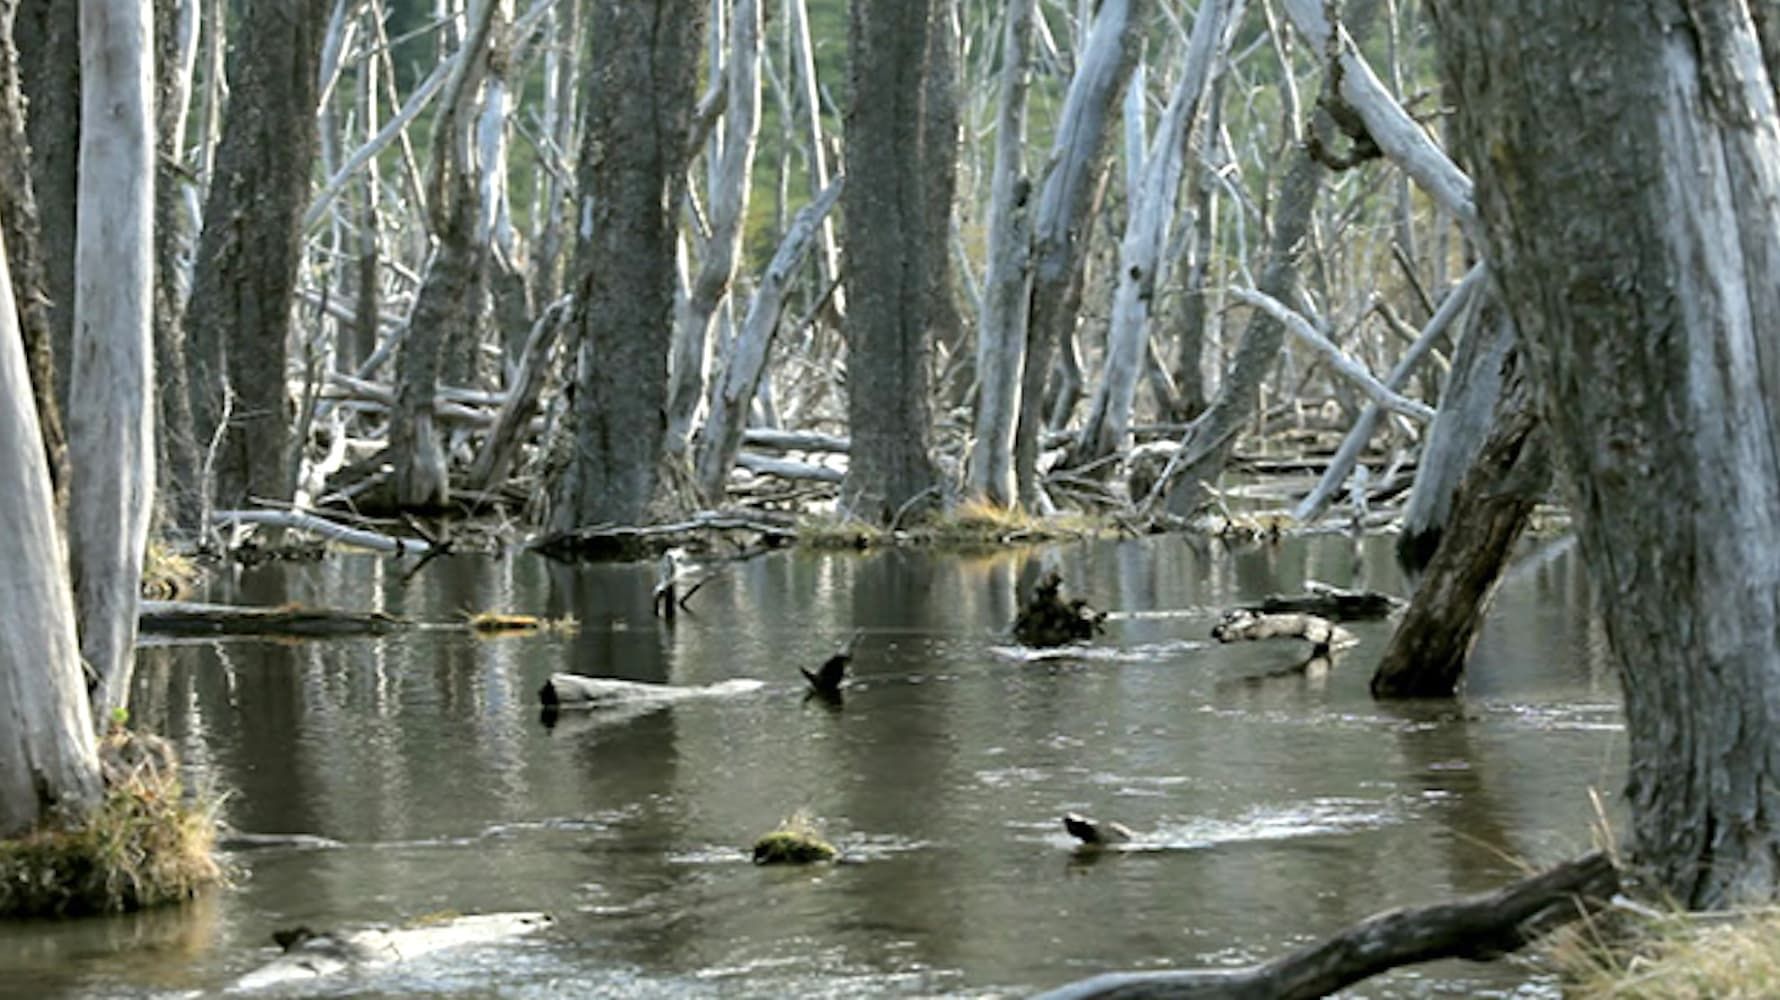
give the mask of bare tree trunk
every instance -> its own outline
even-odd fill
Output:
[[[1157,489],[1166,491],[1169,511],[1180,516],[1190,516],[1203,499],[1201,486],[1221,473],[1237,437],[1254,408],[1263,379],[1277,361],[1286,335],[1284,325],[1263,310],[1253,311],[1213,403],[1189,426]],[[1256,287],[1265,294],[1288,304],[1296,299],[1299,265],[1325,169],[1304,144],[1295,153],[1273,209],[1273,228],[1267,259]],[[1332,131],[1324,112],[1314,112],[1310,128]]]
[[[1454,494],[1449,529],[1443,533],[1415,594],[1375,669],[1370,688],[1376,697],[1450,697],[1457,691],[1466,663],[1503,570],[1533,510],[1551,482],[1551,467],[1523,367],[1511,352],[1491,431]]]
[[[945,254],[945,244],[933,245],[929,209],[931,152],[923,144],[935,136],[924,114],[924,93],[939,0],[852,0],[849,42],[851,90],[845,122],[848,180],[842,199],[847,225],[846,286],[849,292],[847,386],[852,451],[839,505],[847,515],[873,524],[888,524],[919,506],[938,482],[931,454],[932,427],[928,367],[931,345],[927,333],[934,294],[927,254]]]
[[[8,569],[0,578],[0,618],[12,625],[0,630],[0,838],[12,837],[61,812],[80,814],[97,802],[101,791],[93,721],[82,676],[72,597],[65,573],[65,558],[31,394],[25,356],[21,348],[4,242],[0,239],[0,412],[0,481],[7,485],[0,511],[0,558]]]
[[[745,428],[748,407],[755,398],[778,327],[786,292],[841,192],[844,179],[839,177],[797,214],[758,285],[741,328],[728,350],[719,378],[713,383],[707,418],[696,449],[694,473],[698,489],[707,501],[715,502],[722,497],[727,474],[736,461]]]
[[[973,451],[969,462],[969,491],[998,506],[1010,507],[1019,502],[1013,460],[1014,436],[1020,405],[1031,282],[1031,183],[1024,170],[1028,86],[1031,74],[1030,55],[1036,0],[1011,0],[1007,8],[1000,80],[995,156],[991,185],[988,258],[977,351],[978,390]]]
[[[399,354],[397,405],[391,416],[389,448],[396,505],[407,509],[434,510],[449,501],[448,459],[433,423],[434,400],[447,357],[476,353],[486,280],[487,241],[479,238],[483,215],[481,176],[485,165],[477,162],[473,144],[477,99],[506,23],[502,0],[476,0],[468,32],[445,90],[428,184],[429,224],[436,241],[429,268],[416,298]]]
[[[642,523],[657,492],[667,400],[667,367],[672,327],[676,217],[690,136],[704,8],[701,0],[653,0],[636,3],[594,5],[590,19],[591,61],[585,100],[588,111],[579,165],[581,238],[577,252],[573,325],[579,344],[573,407],[576,440],[572,458],[558,480],[551,526],[558,531],[600,522]],[[613,99],[621,94],[650,94],[652,101]]]
[[[56,388],[51,311],[39,238],[39,227],[24,116],[24,100],[19,81],[19,54],[13,43],[18,0],[0,0],[0,228],[11,254],[18,328],[21,332],[57,515],[66,510],[67,449]]]
[[[150,0],[81,0],[82,116],[71,398],[80,401],[69,413],[70,482],[69,541],[83,658],[93,673],[93,710],[102,717],[127,704],[134,649],[142,565],[154,495],[153,338],[155,123],[153,103],[153,12]]]
[[[731,15],[729,54],[724,64],[726,104],[720,150],[712,172],[708,199],[709,235],[702,243],[699,267],[689,286],[685,311],[681,314],[670,359],[670,384],[666,449],[670,455],[685,452],[706,386],[713,320],[719,306],[730,293],[739,257],[748,209],[761,106],[760,67],[762,52],[762,14],[759,0],[736,0]]]
[[[183,315],[190,283],[186,265],[190,251],[191,235],[185,197],[184,138],[190,102],[198,26],[196,3],[191,0],[155,0],[155,86],[157,157],[154,221],[155,265],[153,328],[156,364],[157,444],[156,453],[157,491],[172,522],[194,530],[201,505],[201,461],[190,408]]]
[[[1780,197],[1780,120],[1755,29],[1744,5],[1679,5],[1664,0],[1575,7],[1514,0],[1457,0],[1434,8],[1462,146],[1487,177],[1477,192],[1490,258],[1525,347],[1544,420],[1573,490],[1580,543],[1622,672],[1630,750],[1629,796],[1635,854],[1675,900],[1695,909],[1773,898],[1780,885],[1780,829],[1764,819],[1780,812],[1780,702],[1772,696],[1775,665],[1780,659],[1780,417],[1780,236],[1771,209]]]
[[[923,154],[924,219],[928,230],[925,281],[928,291],[928,335],[931,346],[944,348],[949,357],[963,361],[950,366],[946,379],[937,387],[943,406],[949,408],[965,402],[974,379],[974,358],[958,302],[958,291],[950,249],[954,242],[954,210],[961,139],[959,53],[961,43],[957,0],[937,0],[928,42],[927,69],[923,82],[921,147]]]
[[[1103,371],[1070,462],[1084,464],[1126,448],[1139,371],[1145,361],[1149,332],[1150,309],[1163,250],[1167,242],[1188,140],[1208,87],[1242,11],[1242,0],[1214,0],[1199,6],[1181,75],[1143,159],[1136,189],[1129,194],[1128,224],[1120,248],[1111,323]]]
[[[21,84],[26,101],[25,127],[30,148],[30,164],[38,221],[38,247],[41,252],[42,292],[47,294],[51,355],[55,359],[55,396],[65,414],[68,400],[69,356],[73,325],[76,182],[78,167],[80,107],[78,4],[64,0],[18,0],[13,40],[19,45]],[[21,273],[20,278],[35,280],[31,274]]]
[[[229,56],[229,100],[206,201],[186,322],[193,416],[199,442],[210,442],[223,424],[225,392],[234,396],[227,427],[222,427],[214,476],[214,501],[218,507],[244,507],[249,496],[288,498],[292,491],[291,407],[286,397],[285,369],[300,248],[300,221],[310,193],[310,172],[315,158],[319,55],[330,6],[326,0],[247,0]]]
[[[1497,400],[1501,396],[1503,368],[1514,349],[1516,331],[1495,291],[1485,291],[1475,317],[1458,341],[1436,419],[1424,440],[1412,491],[1403,516],[1404,525],[1395,546],[1398,563],[1412,576],[1420,573],[1433,557],[1452,519],[1453,502],[1461,479],[1474,462],[1494,424]]]
[[[1150,5],[1148,0],[1106,0],[1096,15],[1065,98],[1051,152],[1052,164],[1040,192],[1033,220],[1032,296],[1028,319],[1026,352],[1015,441],[1015,466],[1021,503],[1031,508],[1038,500],[1037,460],[1039,434],[1044,420],[1044,389],[1054,350],[1064,330],[1073,328],[1077,318],[1071,293],[1081,272],[1089,200],[1109,136],[1108,118],[1131,74]]]

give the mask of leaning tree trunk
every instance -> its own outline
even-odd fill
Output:
[[[1201,4],[1193,25],[1184,66],[1162,118],[1143,156],[1135,187],[1128,195],[1130,209],[1121,245],[1106,355],[1087,418],[1068,462],[1072,465],[1083,465],[1126,448],[1140,367],[1145,363],[1150,334],[1151,305],[1157,286],[1157,274],[1169,236],[1188,140],[1207,91],[1241,13],[1242,0],[1216,0]]]
[[[1031,184],[1024,170],[1027,99],[1031,68],[1029,64],[1036,0],[1011,0],[1006,14],[990,207],[987,264],[977,346],[978,391],[975,418],[975,437],[969,464],[969,491],[996,506],[1011,507],[1019,500],[1013,462],[1013,441],[1020,400],[1020,382],[1025,359],[1025,330],[1030,302]]]
[[[1501,576],[1533,510],[1548,489],[1552,475],[1544,436],[1532,406],[1531,392],[1516,353],[1510,353],[1490,433],[1454,492],[1449,522],[1415,592],[1374,672],[1370,687],[1375,697],[1449,697],[1457,691],[1465,665]]]
[[[310,172],[317,146],[315,117],[320,51],[331,5],[327,0],[247,0],[229,51],[229,96],[203,216],[187,322],[192,409],[198,440],[208,446],[220,432],[213,475],[214,502],[229,509],[245,506],[248,495],[287,499],[292,492],[291,407],[285,391],[285,363],[300,253],[301,218],[310,198]]]
[[[154,267],[153,219],[156,160],[153,96],[153,14],[150,0],[81,0],[82,114],[75,299],[69,425],[70,491],[69,548],[80,627],[81,653],[92,673],[93,709],[102,717],[127,704],[136,630],[142,564],[154,494],[152,311]]]
[[[574,412],[576,447],[557,484],[551,527],[559,531],[602,522],[634,524],[644,521],[658,488],[675,288],[675,225],[690,132],[705,4],[698,0],[654,0],[650,2],[593,5],[590,19],[591,63],[585,95],[588,111],[579,164],[581,235],[577,250],[573,327],[579,339]],[[651,95],[651,100],[612,100],[617,94]]]
[[[0,578],[0,619],[9,624],[0,630],[0,838],[12,837],[63,811],[79,814],[98,800],[100,781],[92,717],[83,681],[73,608],[47,469],[18,328],[4,242],[0,239],[0,448],[0,480],[7,484],[0,498],[0,558],[8,569]]]
[[[1780,116],[1748,7],[1649,0],[1602,5],[1552,5],[1531,0],[1455,0],[1434,7],[1460,139],[1480,175],[1477,199],[1494,268],[1528,354],[1543,417],[1573,490],[1581,548],[1622,670],[1630,748],[1629,793],[1635,854],[1677,901],[1694,908],[1773,898],[1780,885],[1780,800],[1780,701],[1773,698],[1780,640],[1780,367],[1780,233],[1773,207],[1780,199]]]
[[[1037,469],[1040,433],[1044,419],[1044,389],[1055,347],[1076,321],[1080,271],[1086,250],[1087,208],[1109,134],[1110,113],[1131,75],[1150,7],[1149,0],[1108,0],[1097,11],[1061,110],[1051,152],[1051,165],[1040,192],[1033,219],[1032,288],[1026,335],[1026,350],[1014,447],[1015,470],[1022,505],[1035,506],[1039,496]]]
[[[850,516],[875,524],[889,524],[932,490],[938,479],[932,459],[928,364],[931,345],[926,332],[934,294],[928,254],[946,254],[945,244],[934,245],[928,220],[930,152],[923,146],[933,130],[924,119],[923,91],[938,0],[852,0],[849,34],[851,93],[845,119],[848,181],[841,197],[847,226],[845,280],[848,295],[848,417],[852,443],[840,507]]]
[[[19,80],[19,54],[13,43],[18,0],[0,0],[0,228],[12,257],[11,271],[16,276],[15,299],[18,310],[16,321],[21,331],[56,509],[61,512],[66,506],[66,443],[56,389],[50,301],[48,297],[24,113],[24,99]]]

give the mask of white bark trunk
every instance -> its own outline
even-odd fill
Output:
[[[1242,8],[1242,0],[1211,0],[1201,5],[1196,15],[1181,76],[1145,155],[1139,183],[1132,196],[1126,231],[1120,247],[1120,260],[1102,379],[1093,398],[1072,464],[1085,463],[1126,448],[1139,371],[1144,362],[1151,306],[1163,247],[1167,243],[1183,165],[1186,141]]]
[[[761,36],[762,15],[759,0],[736,0],[733,8],[728,57],[724,65],[726,102],[720,148],[713,157],[708,198],[710,235],[703,243],[699,268],[690,283],[670,362],[670,393],[666,447],[671,454],[685,451],[705,391],[711,346],[712,320],[733,282],[747,214],[761,106],[760,67],[763,46]]]
[[[701,492],[710,500],[722,497],[725,480],[739,450],[749,405],[754,397],[777,330],[787,288],[841,192],[846,178],[838,177],[815,200],[800,210],[758,285],[739,334],[734,338],[721,376],[712,384],[707,419],[695,454],[695,479]]]
[[[1012,506],[1018,499],[1012,446],[1019,412],[1031,283],[1031,184],[1024,171],[1029,63],[1036,0],[1011,0],[1005,25],[995,155],[991,187],[988,259],[977,349],[978,391],[974,441],[969,466],[969,491],[998,506]]]
[[[152,386],[153,189],[154,167],[152,5],[146,0],[83,0],[81,5],[82,121],[76,260],[75,324],[69,422],[71,482],[70,537],[83,655],[97,679],[93,702],[100,715],[126,704],[134,646],[141,568],[153,495],[154,476]]]
[[[65,572],[65,552],[60,539],[4,249],[0,245],[0,484],[0,566],[0,618],[9,624],[0,630],[0,838],[12,836],[38,823],[48,811],[60,807],[78,811],[97,800],[100,787],[93,723],[80,664],[72,597]]]
[[[1233,288],[1230,294],[1238,300],[1259,308],[1278,321],[1289,331],[1324,356],[1333,371],[1354,384],[1384,408],[1425,423],[1431,421],[1435,415],[1434,409],[1419,401],[1406,398],[1388,389],[1359,362],[1347,356],[1305,318],[1276,299],[1256,290]]]

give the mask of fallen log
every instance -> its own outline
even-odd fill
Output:
[[[1603,907],[1619,889],[1618,873],[1608,856],[1598,851],[1492,892],[1439,904],[1395,909],[1374,915],[1324,939],[1266,963],[1234,970],[1178,970],[1108,973],[1073,982],[1040,995],[1039,1000],[1296,1000],[1322,996],[1396,967],[1445,958],[1490,960],[1512,952],[1551,930]]]
[[[1333,649],[1354,645],[1358,641],[1350,632],[1318,616],[1300,613],[1282,614],[1259,614],[1244,607],[1227,612],[1211,632],[1212,637],[1223,643],[1238,641],[1255,641],[1274,638],[1300,638],[1311,642],[1315,653],[1325,654]]]
[[[379,612],[358,612],[288,605],[276,607],[243,606],[192,602],[153,601],[145,600],[139,603],[139,627],[143,632],[179,636],[243,635],[321,636],[379,635],[413,627],[413,623]]]
[[[1385,617],[1406,603],[1401,599],[1378,591],[1355,591],[1338,588],[1315,581],[1306,581],[1304,595],[1269,595],[1260,602],[1242,606],[1246,610],[1264,614],[1305,613],[1333,621],[1367,620]]]
[[[303,511],[289,510],[225,510],[213,512],[211,519],[216,525],[249,524],[271,525],[314,533],[328,540],[378,551],[402,554],[427,552],[431,547],[425,541],[398,537],[346,526]]]
[[[315,933],[305,926],[275,933],[274,940],[285,949],[282,955],[237,979],[227,992],[247,992],[304,983],[346,972],[360,973],[383,968],[444,949],[499,941],[532,933],[550,926],[554,918],[540,912],[513,912],[452,917],[399,929],[375,927],[346,932]]]
[[[590,677],[565,673],[554,673],[539,689],[539,698],[542,705],[552,709],[595,709],[662,704],[703,697],[717,697],[752,692],[764,686],[764,682],[752,679],[734,679],[703,686],[682,686]]]

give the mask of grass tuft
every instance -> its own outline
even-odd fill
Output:
[[[158,738],[116,727],[102,739],[101,754],[108,786],[99,807],[81,823],[52,823],[23,837],[0,842],[0,918],[67,916],[126,912],[193,898],[202,888],[225,881],[225,872],[214,854],[217,798],[186,799],[170,746]]]
[[[1766,998],[1780,996],[1780,910],[1769,908],[1703,914],[1640,908],[1638,914],[1619,912],[1608,923],[1592,922],[1565,932],[1552,944],[1548,955],[1565,980],[1565,996],[1626,998],[1630,1000],[1704,1000],[1720,998]]]

